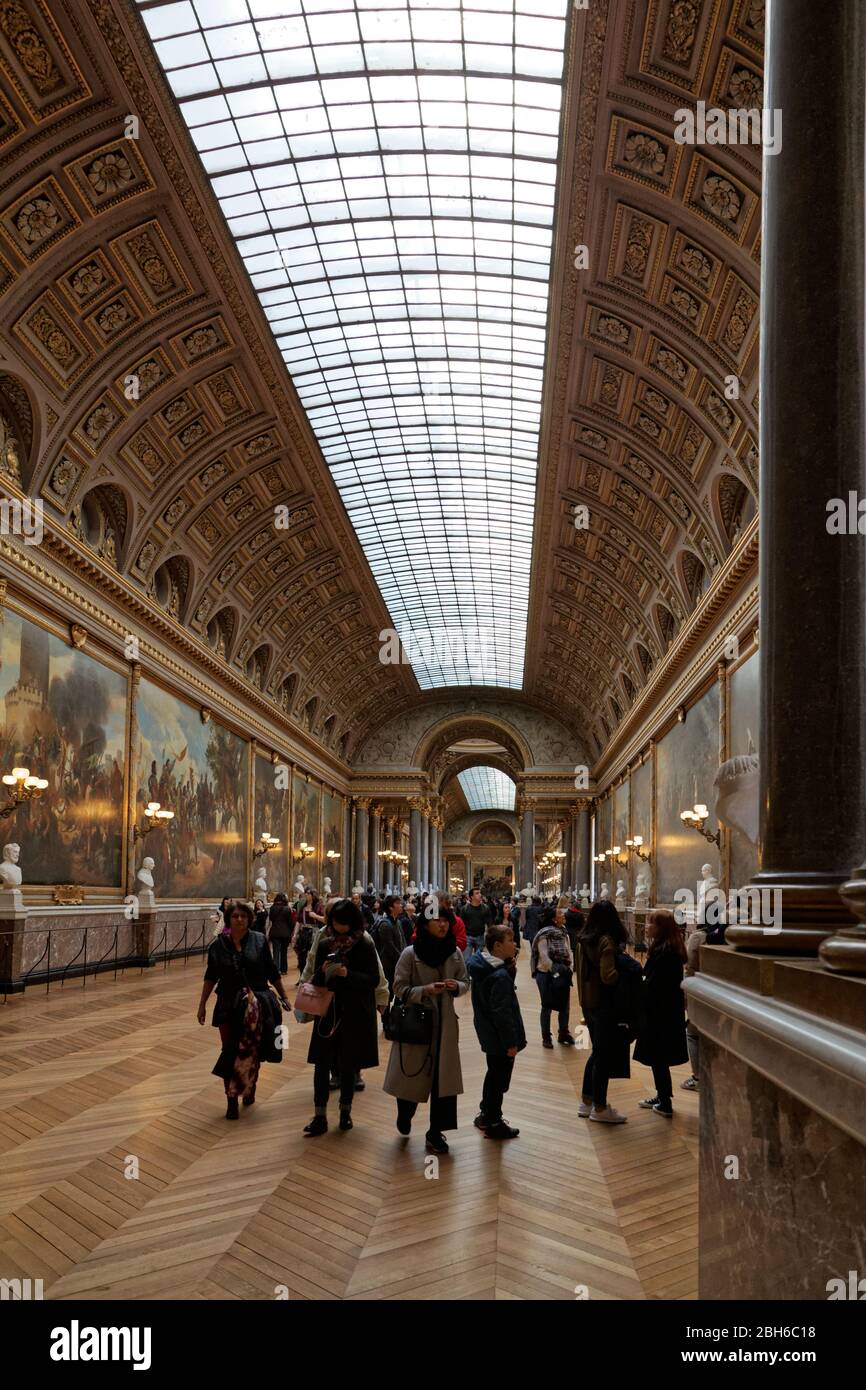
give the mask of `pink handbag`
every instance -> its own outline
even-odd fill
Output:
[[[294,1004],[295,1010],[309,1015],[325,1017],[329,1011],[334,995],[332,990],[306,982],[299,985]]]

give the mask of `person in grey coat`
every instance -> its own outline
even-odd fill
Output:
[[[469,991],[466,964],[454,936],[455,914],[451,908],[439,904],[434,894],[417,920],[415,943],[402,952],[394,973],[393,995],[433,1011],[433,1035],[430,1045],[392,1043],[384,1085],[385,1092],[397,1098],[397,1129],[403,1135],[408,1137],[418,1104],[430,1100],[430,1117],[426,1140],[427,1151],[438,1154],[449,1152],[444,1130],[457,1129],[457,1097],[463,1090],[459,1050],[459,1029],[453,1000]]]

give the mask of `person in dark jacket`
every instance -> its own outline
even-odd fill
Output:
[[[331,1069],[340,1076],[340,1130],[353,1129],[351,1114],[356,1074],[362,1069],[378,1066],[376,988],[379,982],[379,964],[375,948],[366,936],[364,919],[358,907],[349,899],[336,899],[329,905],[325,929],[316,942],[311,983],[332,990],[334,996],[327,1015],[315,1019],[307,1060],[314,1065],[314,1117],[304,1130],[305,1135],[316,1137],[328,1130],[327,1109]]]
[[[574,963],[569,940],[564,928],[564,912],[549,905],[544,909],[539,930],[532,941],[530,969],[538,987],[541,1003],[540,1019],[543,1047],[552,1049],[551,1016],[553,1009],[558,1013],[558,1041],[567,1046],[575,1046],[574,1039],[569,1029],[570,998]]]
[[[466,959],[473,953],[483,948],[487,928],[494,923],[489,906],[483,902],[480,888],[474,888],[471,893],[467,904],[460,914],[466,930],[467,938],[467,946],[465,950]]]
[[[294,931],[295,915],[288,903],[287,895],[279,891],[275,896],[268,915],[269,921],[268,939],[281,974],[287,973],[288,948]]]
[[[402,898],[393,894],[386,897],[383,904],[384,910],[373,926],[371,933],[389,985],[389,989],[393,995],[393,980],[397,962],[407,944],[406,935],[407,920],[402,910]]]
[[[537,933],[540,929],[544,908],[540,897],[534,896],[530,905],[527,906],[525,914],[524,937],[527,943],[531,945]]]
[[[264,996],[272,983],[284,1007],[289,1007],[280,975],[264,936],[252,929],[253,913],[249,905],[241,901],[229,901],[224,912],[228,927],[211,942],[197,1016],[200,1025],[206,1022],[206,1003],[215,985],[217,993],[212,1022],[219,1030],[223,1050],[215,1072],[223,1077],[227,1102],[226,1119],[239,1119],[238,1099],[247,1107],[254,1103],[262,1050],[265,1021]]]
[[[502,1114],[503,1097],[509,1088],[516,1054],[526,1046],[526,1037],[515,986],[513,961],[518,949],[512,929],[504,925],[492,925],[486,930],[484,949],[472,954],[467,966],[472,986],[472,998],[475,1029],[487,1064],[479,1113],[474,1122],[491,1139],[507,1139],[519,1137],[519,1129],[512,1127]]]
[[[607,1093],[616,1044],[617,1026],[615,988],[619,979],[616,961],[617,952],[624,950],[629,938],[614,905],[608,899],[593,903],[580,941],[577,978],[579,999],[593,1049],[585,1066],[578,1116],[603,1123],[622,1124],[627,1118],[608,1104]]]
[[[558,906],[566,908],[564,924],[565,930],[568,936],[572,951],[573,959],[577,962],[578,956],[578,943],[584,928],[584,916],[582,911],[567,899],[563,898]]]
[[[634,1050],[634,1060],[652,1067],[656,1095],[640,1102],[640,1107],[669,1118],[673,1116],[671,1066],[681,1064],[689,1060],[685,1032],[685,1002],[682,987],[686,954],[682,931],[671,912],[657,911],[649,915],[650,946],[644,967],[646,1002],[645,1019]]]

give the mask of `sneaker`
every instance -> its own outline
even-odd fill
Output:
[[[698,1078],[694,1076],[691,1076],[681,1083],[681,1089],[695,1092],[699,1091],[700,1087]]]
[[[646,1098],[639,1102],[639,1108],[644,1109],[653,1109],[658,1103],[658,1096],[654,1096],[651,1098]]]
[[[508,1125],[504,1119],[501,1120],[489,1126],[486,1130],[486,1137],[497,1140],[504,1140],[517,1138],[520,1132],[518,1128]]]
[[[558,1038],[558,1042],[563,1045],[575,1047],[575,1039],[570,1033],[566,1032],[559,1035]]]
[[[546,1049],[553,1049],[553,1044],[552,1037],[547,1036],[542,1039],[543,1047]]]
[[[341,1108],[339,1122],[339,1129],[342,1131],[347,1131],[353,1129],[353,1123],[350,1110]]]
[[[315,1115],[312,1121],[305,1127],[303,1132],[307,1137],[316,1137],[321,1135],[328,1131],[328,1123],[327,1118],[323,1115]]]
[[[442,1132],[436,1132],[428,1131],[425,1137],[427,1151],[436,1154],[447,1154],[449,1151],[449,1147]]]
[[[610,1106],[600,1110],[593,1106],[590,1113],[589,1118],[592,1121],[608,1124],[621,1124],[627,1122],[627,1117]]]
[[[655,1113],[662,1115],[667,1118],[673,1118],[673,1112],[672,1105],[670,1102],[664,1103],[660,1101],[653,1104],[652,1108]]]
[[[475,1118],[473,1122],[475,1126],[481,1130],[487,1130],[488,1126],[488,1122],[486,1117],[483,1112],[480,1112]]]
[[[239,1109],[238,1100],[236,1097],[227,1099],[226,1120],[238,1120],[239,1116]]]
[[[406,1119],[398,1117],[396,1124],[398,1132],[404,1137],[409,1136],[411,1129],[411,1119]]]
[[[578,1118],[587,1118],[590,1116],[592,1109],[592,1103],[581,1100],[578,1109]]]

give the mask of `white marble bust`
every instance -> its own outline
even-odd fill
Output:
[[[638,872],[635,890],[635,909],[644,910],[648,907],[649,899],[649,876],[646,869],[642,869]]]
[[[16,843],[7,843],[3,848],[3,856],[0,865],[0,881],[4,888],[11,889],[19,888],[22,882],[22,871],[18,864],[20,853],[20,846]]]
[[[332,894],[332,881],[330,877],[325,877],[323,887],[323,894],[326,901]]]
[[[619,911],[624,910],[626,905],[626,896],[624,880],[621,879],[617,881],[615,900],[615,905]]]
[[[268,889],[266,879],[266,872],[264,863],[258,868],[254,883],[255,896],[260,897],[267,901]]]
[[[581,888],[579,895],[581,908],[587,909],[591,906],[591,902],[589,885],[585,883]]]
[[[608,901],[610,897],[609,886],[605,881],[601,886],[599,893],[599,901]]]
[[[698,924],[706,923],[707,897],[709,893],[711,902],[717,901],[718,878],[713,874],[712,867],[709,863],[705,863],[701,870],[701,879],[698,883],[697,908],[696,916]]]
[[[155,886],[153,877],[154,861],[152,857],[149,856],[144,858],[140,869],[137,874],[138,881],[145,885],[146,888],[153,890]]]
[[[305,877],[300,873],[294,885],[294,889],[297,899],[303,898],[305,894]]]

